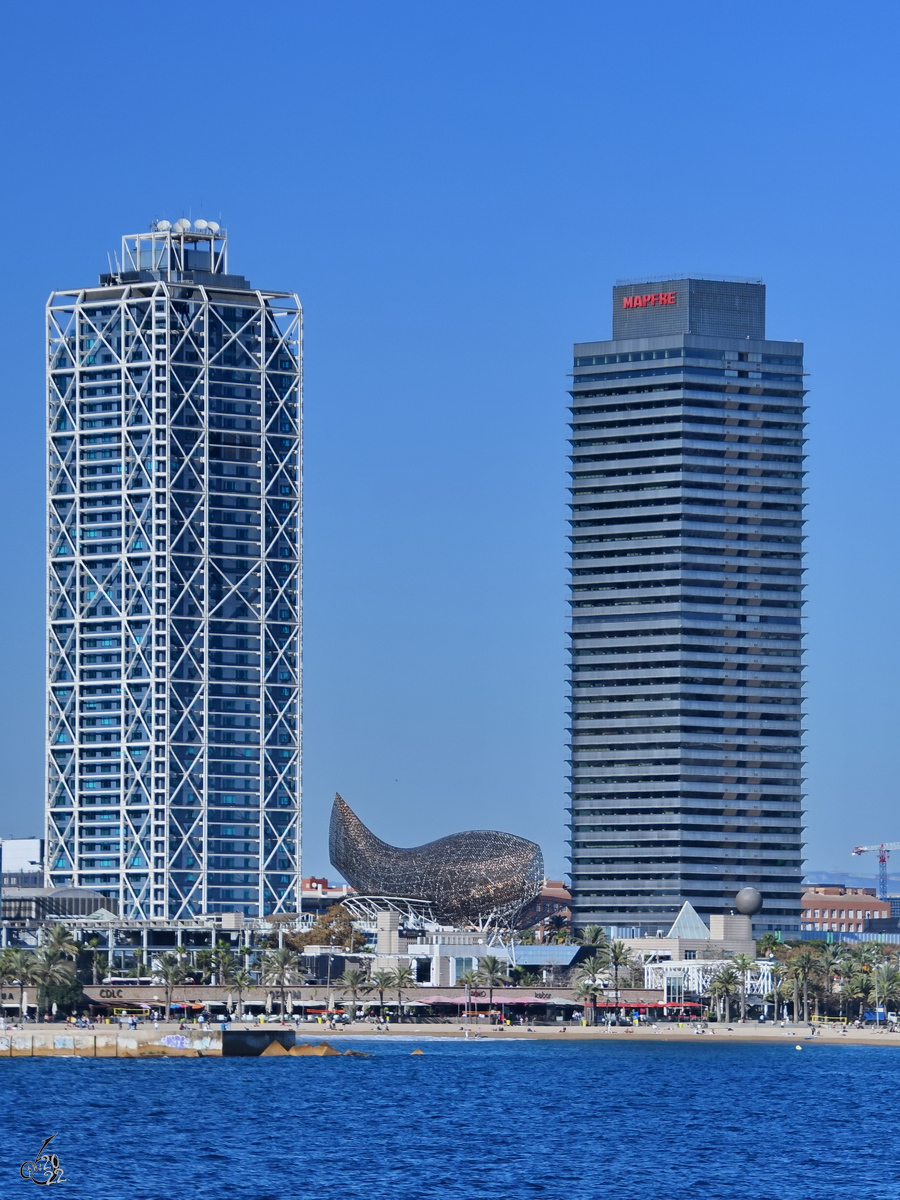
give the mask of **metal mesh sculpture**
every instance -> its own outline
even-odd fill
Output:
[[[398,848],[380,841],[358,818],[339,795],[335,796],[330,825],[330,862],[360,894],[428,901],[437,919],[453,924],[509,923],[518,911],[537,896],[543,883],[543,858],[538,844],[508,833],[481,830],[458,833],[415,848]]]

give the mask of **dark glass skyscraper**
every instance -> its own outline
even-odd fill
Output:
[[[121,260],[93,286],[53,293],[48,304],[48,638],[47,883],[86,886],[115,899],[125,918],[180,918],[203,912],[239,911],[254,916],[299,908],[300,525],[301,311],[294,294],[254,289],[243,276],[228,273],[226,237],[216,223],[177,221],[122,240]]]
[[[801,733],[804,407],[803,344],[765,339],[765,286],[759,281],[682,278],[620,284],[613,289],[613,340],[575,345],[572,397],[571,855],[574,921],[657,930],[669,926],[685,900],[704,915],[730,912],[737,889],[752,884],[765,898],[755,929],[798,930],[802,858]]]

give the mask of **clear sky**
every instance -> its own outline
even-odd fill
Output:
[[[768,285],[769,337],[805,340],[810,376],[808,642],[808,867],[865,870],[848,852],[855,843],[900,838],[896,777],[898,697],[897,439],[898,215],[896,3],[549,2],[328,0],[162,5],[51,2],[5,7],[2,73],[2,438],[0,442],[0,665],[0,835],[27,835],[42,826],[44,534],[43,304],[51,289],[92,282],[123,234],[183,215],[221,220],[230,232],[231,266],[259,286],[296,289],[306,308],[305,873],[327,873],[327,816],[336,789],[384,839],[410,845],[468,827],[504,828],[540,841],[551,876],[565,871],[566,380],[573,341],[610,336],[610,287],[616,278],[684,271],[763,277]]]

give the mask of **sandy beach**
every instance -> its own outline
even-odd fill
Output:
[[[900,1034],[890,1034],[883,1030],[816,1026],[814,1033],[807,1025],[791,1026],[735,1022],[730,1025],[713,1024],[698,1034],[696,1024],[660,1024],[656,1026],[622,1027],[585,1027],[580,1025],[491,1027],[486,1025],[469,1025],[469,1039],[520,1040],[640,1040],[709,1042],[723,1040],[750,1042],[784,1041],[807,1045],[828,1044],[864,1044],[900,1046]],[[356,1036],[424,1038],[439,1037],[466,1038],[465,1028],[459,1024],[393,1024],[379,1030],[366,1022],[333,1029],[322,1026],[302,1023],[297,1029],[298,1042],[323,1037],[332,1040]],[[267,1028],[283,1028],[277,1024]]]

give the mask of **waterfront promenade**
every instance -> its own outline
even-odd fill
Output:
[[[503,1041],[606,1042],[624,1045],[640,1042],[744,1043],[800,1045],[805,1048],[826,1044],[900,1046],[900,1034],[889,1034],[886,1029],[816,1026],[815,1033],[807,1026],[760,1025],[752,1022],[710,1025],[664,1023],[631,1027],[587,1027],[576,1025],[497,1026],[449,1023],[392,1023],[386,1026],[363,1022],[331,1028],[323,1024],[305,1022],[298,1026],[231,1022],[228,1030],[270,1034],[294,1032],[298,1043],[325,1039],[338,1046],[357,1037],[384,1039],[407,1038],[411,1043],[436,1038],[469,1041]],[[0,1031],[0,1059],[11,1057],[213,1057],[222,1056],[222,1037],[218,1025],[206,1030],[197,1025],[181,1027],[178,1022],[160,1022],[156,1028],[150,1022],[132,1031],[101,1023],[93,1030],[81,1030],[60,1024]]]

